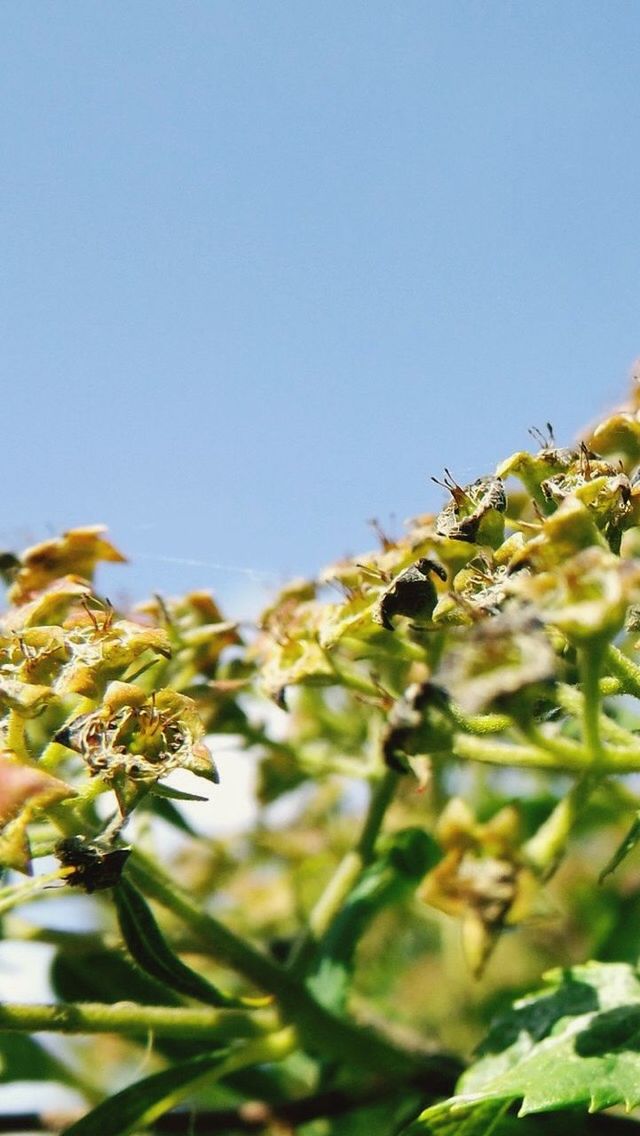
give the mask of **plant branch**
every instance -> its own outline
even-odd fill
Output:
[[[126,1002],[110,1004],[83,1003],[35,1004],[18,1004],[4,1003],[0,1005],[0,1030],[7,1031],[78,1033],[110,1033],[139,1035],[151,1032],[158,1037],[217,1040],[223,1037],[252,1037],[273,1030],[278,1023],[272,1011],[253,1011],[249,1014],[238,1010],[140,1005]]]
[[[619,649],[615,645],[611,644],[606,648],[605,659],[614,676],[619,679],[625,693],[631,694],[640,699],[640,668]]]
[[[358,843],[343,858],[309,916],[307,926],[295,945],[288,965],[294,975],[303,974],[314,955],[316,944],[326,932],[334,918],[340,911],[346,898],[364,869],[373,857],[377,840],[386,812],[395,792],[399,778],[395,771],[387,770],[378,780],[372,791],[368,809]]]
[[[582,719],[584,740],[586,744],[591,764],[599,768],[606,764],[606,756],[603,749],[600,728],[600,711],[601,703],[600,680],[604,655],[604,650],[602,644],[596,641],[589,643],[580,649],[579,655],[583,700],[583,714]]]
[[[571,831],[594,786],[593,776],[585,773],[574,785],[564,798],[559,801],[543,824],[523,846],[522,851],[527,861],[541,879],[549,879],[558,866],[564,854]]]
[[[285,1018],[294,1023],[303,1044],[332,1058],[386,1073],[410,1069],[429,1069],[437,1082],[450,1068],[450,1059],[444,1055],[433,1056],[407,1049],[368,1028],[344,1019],[319,1004],[311,994],[293,975],[241,940],[217,920],[203,911],[157,868],[136,852],[132,856],[127,867],[132,879],[143,891],[185,922],[212,954],[277,998]]]

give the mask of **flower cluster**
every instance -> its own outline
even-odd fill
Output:
[[[382,534],[380,550],[339,562],[314,581],[300,581],[284,590],[263,617],[261,634],[252,648],[265,692],[288,709],[304,754],[324,753],[320,700],[343,720],[343,756],[351,756],[343,698],[367,708],[367,731],[391,769],[416,774],[423,788],[452,762],[474,760],[493,765],[564,771],[593,784],[610,774],[640,768],[640,747],[633,729],[621,728],[612,696],[640,692],[640,670],[635,661],[638,601],[640,597],[640,394],[635,387],[629,404],[593,429],[573,449],[556,446],[550,426],[546,436],[536,432],[537,450],[513,454],[488,475],[462,487],[447,469],[442,485],[450,496],[438,514],[418,516],[398,540]],[[518,879],[525,867],[543,877],[554,868],[571,826],[569,807],[548,818],[542,837],[522,836],[524,850],[516,858]],[[483,910],[499,910],[496,927],[513,918],[519,888],[514,884],[507,899],[504,884],[483,871]],[[304,711],[309,699],[292,697],[293,689],[317,691],[314,709],[317,733]],[[469,862],[484,863],[477,840],[456,865],[469,874]],[[438,869],[438,886],[427,881],[422,896],[435,903],[448,867]],[[467,902],[467,925],[478,926],[478,897]]]
[[[245,679],[229,678],[221,657],[227,647],[239,643],[237,628],[223,618],[211,596],[199,592],[174,603],[153,602],[124,617],[96,593],[91,580],[99,561],[123,562],[124,557],[107,539],[101,526],[73,530],[17,555],[7,553],[2,560],[11,606],[0,620],[0,854],[2,866],[30,870],[32,835],[52,824],[58,829],[56,839],[85,840],[100,834],[105,825],[93,803],[103,793],[114,792],[117,806],[110,832],[116,836],[125,818],[143,799],[161,790],[159,783],[174,769],[184,768],[209,781],[217,781],[216,766],[203,740],[206,726],[223,719],[230,695]],[[242,716],[236,705],[230,718]]]

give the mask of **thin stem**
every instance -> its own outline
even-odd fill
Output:
[[[266,991],[276,993],[280,991],[283,972],[279,966],[198,906],[183,892],[151,861],[137,850],[130,859],[127,868],[128,874],[144,893],[174,913],[194,931],[200,939],[209,944],[212,955],[235,970]]]
[[[629,748],[636,747],[640,756],[640,746],[637,738],[628,730],[612,718],[606,713],[600,712],[600,732],[602,737]],[[559,684],[556,689],[558,704],[569,713],[577,717],[582,717],[584,713],[584,697],[581,691],[567,684]],[[607,694],[603,689],[603,684],[601,680],[600,687],[601,694]]]
[[[198,1076],[186,1079],[170,1093],[164,1095],[146,1108],[137,1119],[136,1131],[146,1130],[161,1116],[204,1087],[209,1087],[231,1074],[248,1067],[283,1060],[296,1048],[296,1037],[293,1029],[287,1027],[266,1037],[250,1041],[234,1050],[220,1053],[220,1060]],[[132,1131],[129,1126],[125,1131]]]
[[[382,776],[373,790],[361,835],[357,845],[356,850],[365,865],[373,856],[379,833],[387,810],[394,796],[399,780],[399,775],[394,771],[388,770]]]
[[[325,934],[363,870],[373,857],[377,840],[387,809],[393,798],[400,777],[395,771],[387,770],[378,780],[372,791],[369,806],[358,842],[343,858],[311,912],[305,929],[295,945],[288,966],[295,975],[303,974],[314,955],[317,942]]]
[[[597,766],[602,766],[607,761],[603,748],[600,729],[600,710],[601,702],[600,681],[604,652],[601,644],[594,641],[582,648],[579,656],[583,698],[583,715],[582,719],[584,739],[591,762]]]
[[[540,747],[492,742],[477,738],[457,734],[452,752],[455,756],[484,763],[517,768],[542,769],[581,774],[590,767],[590,754],[580,747],[573,755],[569,750],[562,758]],[[622,774],[640,771],[640,747],[608,746],[603,755],[602,764],[599,768],[600,773]]]
[[[23,1004],[4,1003],[0,1005],[0,1029],[6,1031],[80,1033],[113,1033],[129,1035],[143,1035],[151,1031],[156,1037],[187,1038],[201,1038],[210,1042],[225,1037],[239,1037],[254,1036],[273,1030],[278,1021],[271,1011],[253,1011],[249,1014],[239,1010],[152,1006],[121,1002],[114,1004],[89,1003]]]
[[[611,643],[606,649],[605,658],[610,669],[620,681],[625,692],[640,698],[640,667],[634,663],[618,648]]]
[[[59,869],[45,875],[41,875],[19,884],[0,889],[0,915],[5,913],[33,898],[52,884],[59,883],[63,878],[63,869]]]
[[[552,769],[558,771],[566,770],[580,772],[584,769],[587,761],[586,755],[581,748],[574,753],[566,753],[561,761],[558,755],[538,746],[495,742],[480,738],[457,734],[454,742],[453,751],[456,756],[486,763],[510,767]]]
[[[32,764],[32,759],[27,745],[26,736],[26,721],[24,717],[18,714],[16,710],[12,710],[8,713],[7,720],[7,724],[6,745],[9,750],[22,761]]]
[[[602,741],[602,720],[601,705],[602,695],[600,683],[604,652],[601,643],[591,642],[580,650],[580,664],[582,683],[582,696],[578,702],[581,712],[583,736],[590,763],[568,794],[558,803],[548,818],[524,847],[525,854],[542,878],[548,878],[556,869],[565,851],[572,830],[578,817],[609,764],[610,751],[605,753]]]
[[[126,867],[132,878],[149,897],[156,900],[181,919],[210,950],[212,954],[278,998],[283,1014],[294,1023],[302,1041],[311,1051],[323,1053],[331,1058],[383,1072],[431,1066],[437,1071],[446,1059],[438,1057],[433,1059],[406,1049],[370,1029],[353,1024],[320,1005],[306,988],[289,972],[278,966],[235,935],[211,916],[204,912],[154,865],[135,851]]]
[[[522,851],[527,861],[541,879],[546,880],[554,873],[564,854],[573,827],[593,788],[593,776],[586,774],[578,780],[569,792],[554,808],[549,816],[532,837],[524,844]]]
[[[507,715],[495,713],[469,715],[465,714],[456,703],[450,702],[449,707],[452,716],[457,725],[467,733],[482,736],[488,734],[502,733],[513,725],[512,719]]]
[[[584,749],[580,744],[571,739],[545,734],[541,728],[535,722],[531,722],[521,728],[525,737],[538,748],[552,755],[562,763],[566,761],[584,763]]]

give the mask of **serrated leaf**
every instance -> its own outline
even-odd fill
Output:
[[[184,964],[171,950],[165,940],[146,901],[133,885],[123,878],[114,890],[117,913],[123,937],[134,960],[145,972],[177,992],[195,998],[204,1003],[218,1007],[239,1006],[243,1003],[222,993],[202,976]]]
[[[229,1049],[215,1051],[192,1058],[134,1084],[104,1101],[80,1120],[65,1130],[65,1136],[123,1136],[135,1130],[147,1128],[155,1120],[177,1104],[187,1096],[195,1082],[214,1070],[229,1055]]]
[[[402,1130],[400,1136],[491,1136],[510,1102],[492,1100],[471,1103],[458,1101],[454,1099],[440,1103],[425,1110],[417,1120]]]
[[[547,976],[548,986],[543,992],[515,1003],[511,1010],[497,1020],[479,1051],[479,1059],[460,1079],[457,1095],[446,1103],[452,1115],[463,1105],[473,1110],[488,1101],[503,1102],[521,1101],[519,1116],[540,1112],[580,1108],[592,1112],[622,1104],[628,1110],[640,1103],[640,982],[636,969],[626,964],[589,963],[563,972],[552,972]]]

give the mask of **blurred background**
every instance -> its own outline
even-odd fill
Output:
[[[2,431],[5,484],[0,544],[13,550],[75,525],[104,522],[133,565],[108,569],[104,586],[113,598],[212,587],[235,616],[257,609],[277,584],[374,543],[369,518],[397,534],[405,517],[439,506],[443,493],[429,480],[447,465],[464,484],[529,442],[527,429],[551,421],[561,442],[623,395],[639,343],[640,256],[637,55],[640,7],[629,0],[611,6],[589,0],[540,0],[534,5],[456,0],[301,4],[294,0],[110,0],[44,0],[37,4],[6,3],[0,8]]]

